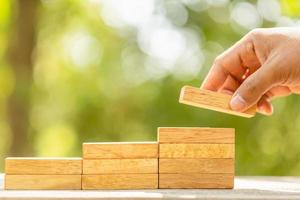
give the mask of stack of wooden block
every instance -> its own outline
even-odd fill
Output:
[[[158,144],[155,142],[118,142],[114,143],[83,143],[83,166],[82,185],[82,189],[153,189],[158,188]]]
[[[168,188],[232,188],[234,177],[234,129],[226,128],[180,128],[176,127],[170,128],[158,128],[158,142],[126,142],[104,143],[83,143],[83,159],[79,158],[7,158],[5,162],[5,189],[106,189],[145,189]]]
[[[159,188],[233,188],[234,174],[234,129],[226,128],[158,128],[159,154]]]
[[[63,189],[81,189],[82,160],[81,158],[6,158],[5,163],[5,189],[54,189],[58,190]]]

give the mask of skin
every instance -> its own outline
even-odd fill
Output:
[[[300,94],[300,28],[269,28],[265,29],[255,29],[248,33],[239,41],[216,58],[211,69],[202,84],[201,88],[233,95],[230,103],[231,109],[242,112],[246,110],[252,105],[257,104],[258,112],[266,115],[270,115],[274,112],[271,100],[277,97],[287,96],[295,93]]]

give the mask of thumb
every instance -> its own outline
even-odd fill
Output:
[[[270,67],[265,66],[261,66],[260,68],[248,77],[245,80],[239,87],[236,91],[231,100],[230,103],[231,108],[234,110],[242,112],[246,110],[250,107],[258,102],[259,100],[273,85],[274,84],[272,74],[274,73],[270,73]]]

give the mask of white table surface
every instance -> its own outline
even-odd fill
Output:
[[[8,191],[3,189],[3,173],[0,176],[0,199],[18,200],[21,199],[34,199],[53,200],[64,199],[68,200],[79,199],[85,199],[92,200],[96,199],[123,200],[127,200],[136,199],[140,200],[149,199],[186,199],[190,200],[197,199],[212,199],[216,200],[221,199],[293,199],[300,199],[300,177],[235,177],[235,185],[234,189],[229,189],[225,190],[221,189],[168,189],[146,190],[101,190],[85,191],[81,190],[73,191],[62,190],[64,191],[50,190],[36,191],[30,190],[13,190]]]

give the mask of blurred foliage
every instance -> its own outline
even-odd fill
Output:
[[[300,1],[296,0],[281,0],[281,2],[283,13],[289,16],[294,17],[299,17],[300,15]]]
[[[30,90],[30,120],[28,135],[33,151],[29,156],[81,156],[81,143],[91,141],[133,141],[156,140],[156,128],[163,126],[236,127],[236,175],[300,175],[300,142],[299,138],[300,128],[299,97],[292,96],[274,101],[275,113],[272,117],[257,116],[251,119],[246,119],[178,104],[179,89],[186,84],[199,86],[208,71],[215,56],[241,38],[247,32],[255,27],[296,26],[300,24],[299,15],[300,5],[298,0],[270,1],[266,0],[254,1],[199,0],[169,1],[148,1],[153,3],[144,5],[145,1],[123,1],[42,0],[38,9],[38,23],[35,30],[37,37],[34,51],[32,53],[33,65],[33,83]],[[6,56],[12,21],[16,14],[17,1],[1,0],[0,5],[0,99],[0,154],[2,158],[8,156],[14,134],[7,119],[7,100],[15,88],[15,75],[12,71]]]

